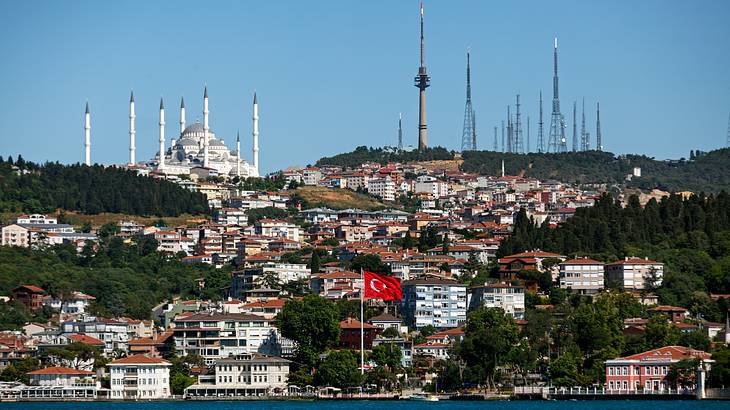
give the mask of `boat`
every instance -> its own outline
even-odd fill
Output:
[[[439,397],[437,395],[433,394],[420,394],[416,393],[418,394],[413,394],[409,396],[409,400],[420,401],[429,401],[434,402],[439,401]]]

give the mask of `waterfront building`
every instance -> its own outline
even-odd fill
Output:
[[[593,295],[601,291],[604,287],[604,263],[588,258],[577,258],[560,263],[559,268],[559,286],[563,289],[569,289],[578,294]]]
[[[402,311],[407,325],[419,329],[429,325],[439,328],[454,328],[463,325],[466,321],[467,299],[466,285],[454,281],[435,278],[423,278],[403,282],[401,284],[403,296]]]
[[[653,286],[655,287],[661,285],[663,277],[664,269],[664,264],[647,258],[627,257],[623,260],[620,260],[606,265],[605,270],[606,278],[609,283],[616,283],[626,290],[641,290]]]
[[[517,319],[523,319],[525,314],[525,290],[523,286],[500,283],[494,284],[487,284],[470,288],[470,311],[479,307],[496,308],[500,308],[506,313]]]
[[[163,359],[141,355],[135,355],[119,359],[109,363],[110,383],[110,399],[117,400],[140,400],[163,399],[169,398],[171,394],[169,376],[171,363]]]
[[[672,384],[668,376],[672,364],[687,359],[697,359],[708,365],[713,362],[710,353],[681,346],[666,346],[633,355],[605,361],[606,390],[626,390],[663,391],[669,388],[675,389],[678,387]]]
[[[201,356],[207,364],[212,364],[217,360],[225,357],[251,353],[275,351],[272,340],[275,340],[275,329],[271,325],[271,320],[260,316],[249,314],[221,314],[212,312],[195,314],[188,316],[181,316],[175,319],[173,328],[176,352],[179,356],[193,354]]]
[[[290,361],[279,357],[253,353],[236,355],[216,360],[214,364],[215,374],[203,375],[199,376],[197,382],[185,389],[184,397],[189,398],[212,396],[217,397],[240,397],[253,396],[257,397],[283,394],[286,393]]]
[[[91,400],[97,398],[97,393],[100,387],[96,380],[96,376],[94,372],[64,367],[48,367],[27,373],[30,379],[30,385],[23,387],[20,391],[20,400]]]

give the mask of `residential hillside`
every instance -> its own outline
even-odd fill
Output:
[[[49,213],[61,209],[89,214],[98,214],[104,212],[154,216],[177,216],[184,213],[193,214],[207,213],[209,209],[205,195],[192,192],[172,182],[138,175],[125,169],[114,167],[71,165],[64,165],[57,163],[35,164],[23,161],[21,156],[16,161],[0,159],[0,212]]]
[[[386,205],[370,196],[346,189],[341,189],[306,186],[288,191],[294,201],[302,203],[302,208],[324,207],[339,210],[351,208],[370,210],[386,209]]]
[[[692,152],[689,159],[669,160],[659,160],[641,155],[618,155],[608,152],[590,151],[553,154],[530,153],[526,154],[514,154],[489,151],[467,151],[462,154],[461,170],[466,172],[489,175],[500,175],[503,159],[506,174],[545,179],[554,179],[565,182],[583,184],[618,184],[648,190],[656,188],[668,191],[718,192],[722,190],[730,190],[730,149],[726,148],[707,152]],[[382,149],[359,147],[354,151],[320,159],[315,165],[319,166],[332,165],[348,168],[355,167],[367,162],[375,162],[383,164],[390,162],[422,162],[454,159],[454,153],[440,147],[431,148],[421,153],[415,151],[398,153]],[[633,176],[627,181],[627,176],[634,173],[635,168],[640,168],[640,176]]]

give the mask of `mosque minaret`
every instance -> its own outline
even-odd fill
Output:
[[[87,101],[86,105],[85,114],[84,128],[85,132],[85,141],[84,145],[85,151],[85,165],[91,166],[91,156],[90,152],[91,144],[91,133],[90,114],[89,105]]]
[[[203,165],[205,168],[209,168],[209,116],[209,106],[208,99],[207,84],[204,91],[203,108],[203,124],[204,138],[203,142],[204,146],[204,160]]]
[[[257,95],[254,91],[253,104],[253,113],[252,122],[253,127],[252,134],[253,138],[252,153],[253,166],[257,174],[259,169],[259,148],[258,144],[259,136],[259,117],[258,110]]]
[[[130,112],[129,116],[130,122],[130,128],[129,132],[130,138],[130,144],[129,148],[130,154],[129,161],[129,165],[133,165],[136,163],[135,154],[135,133],[136,135],[135,126],[135,108],[134,95],[132,90],[130,98]]]
[[[164,105],[162,96],[160,100],[159,115],[159,160],[158,169],[162,171],[165,167],[165,138],[164,134],[165,120],[165,114]]]

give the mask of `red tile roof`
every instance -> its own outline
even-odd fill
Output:
[[[102,340],[83,334],[73,334],[69,336],[69,339],[75,342],[96,346],[103,346],[106,344]]]
[[[340,322],[340,329],[355,329],[359,330],[361,327],[361,322],[356,319],[352,318],[347,319]],[[379,327],[372,325],[368,323],[363,323],[362,325],[364,329],[380,329]]]
[[[83,376],[94,375],[94,372],[64,367],[49,367],[33,371],[26,373],[29,375],[58,375],[62,374],[67,375],[78,375]]]
[[[654,360],[669,359],[678,361],[683,359],[692,358],[711,359],[711,354],[703,351],[697,350],[682,346],[667,346],[655,349],[629,356],[617,359],[618,360]]]
[[[137,355],[129,356],[124,358],[118,359],[110,363],[110,365],[135,364],[169,364],[171,363],[163,359],[151,357],[139,354]]]

